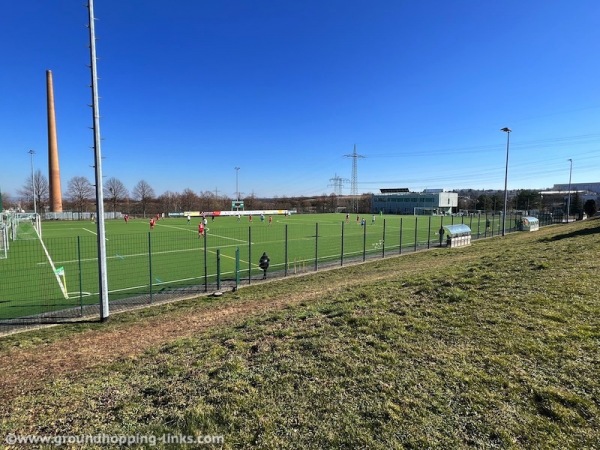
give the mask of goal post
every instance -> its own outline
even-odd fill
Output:
[[[11,230],[11,240],[25,240],[41,238],[42,234],[41,218],[39,214],[35,213],[15,213],[9,217],[9,221]]]
[[[6,259],[8,254],[9,244],[9,232],[8,228],[4,223],[0,223],[0,259]]]

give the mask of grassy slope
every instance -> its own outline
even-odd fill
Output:
[[[10,402],[2,404],[1,435],[11,432],[49,434],[109,433],[114,434],[223,434],[226,447],[301,448],[485,447],[590,448],[600,446],[598,432],[600,413],[600,285],[598,249],[600,221],[590,221],[477,242],[469,248],[456,250],[443,249],[254,286],[226,295],[217,302],[188,302],[113,317],[109,324],[53,328],[4,338],[0,343],[0,355],[5,374],[16,373],[19,377],[4,376],[2,391],[10,394]],[[98,362],[83,357],[77,343],[94,349]],[[52,363],[22,369],[28,357]],[[199,318],[213,315],[213,321],[198,327]]]

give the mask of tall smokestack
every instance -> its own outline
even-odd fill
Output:
[[[52,72],[48,70],[46,71],[47,91],[47,109],[48,131],[48,156],[49,168],[50,212],[63,212],[60,178],[58,151],[57,137],[53,87]]]

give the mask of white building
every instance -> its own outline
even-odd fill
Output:
[[[421,193],[414,192],[410,192],[405,188],[396,188],[392,189],[380,189],[380,194],[372,194],[372,213],[382,212],[388,214],[440,215],[450,214],[455,211],[458,206],[458,193],[430,189]]]
[[[600,203],[600,182],[592,182],[588,183],[581,183],[561,184],[555,184],[551,190],[545,191],[541,191],[541,195],[551,195],[562,196],[565,203],[567,202],[570,194],[571,201],[574,201],[577,195],[579,197],[579,201],[583,204],[588,200],[594,200],[598,206]]]
[[[561,184],[555,184],[552,189],[554,191],[563,191],[567,192],[569,190],[569,186],[572,191],[587,191],[596,193],[600,195],[600,182],[591,182],[587,183],[581,183]]]

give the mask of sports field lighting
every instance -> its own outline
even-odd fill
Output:
[[[505,127],[500,130],[507,133],[506,161],[505,168],[504,194],[504,206],[503,213],[502,232],[502,236],[505,236],[506,228],[507,201],[507,180],[508,172],[509,150],[510,134],[512,130],[507,127]]]
[[[570,212],[571,194],[571,185],[572,165],[572,159],[567,159],[570,163],[569,178],[568,193],[567,212],[567,223],[569,223]]]
[[[238,176],[240,168],[241,167],[236,167],[234,168],[236,171],[236,200],[238,201],[240,200],[238,180]]]
[[[34,169],[33,157],[35,153],[36,152],[32,149],[27,152],[31,155],[31,170],[32,184],[32,188],[33,204],[34,214],[37,214],[36,199],[36,190],[35,186]]]
[[[93,0],[88,0],[88,17],[90,62],[92,103],[93,137],[94,148],[96,200],[97,240],[98,250],[98,265],[99,287],[100,311],[100,318],[102,322],[107,321],[109,314],[107,267],[104,207],[101,144],[99,102],[96,47],[94,7]]]

